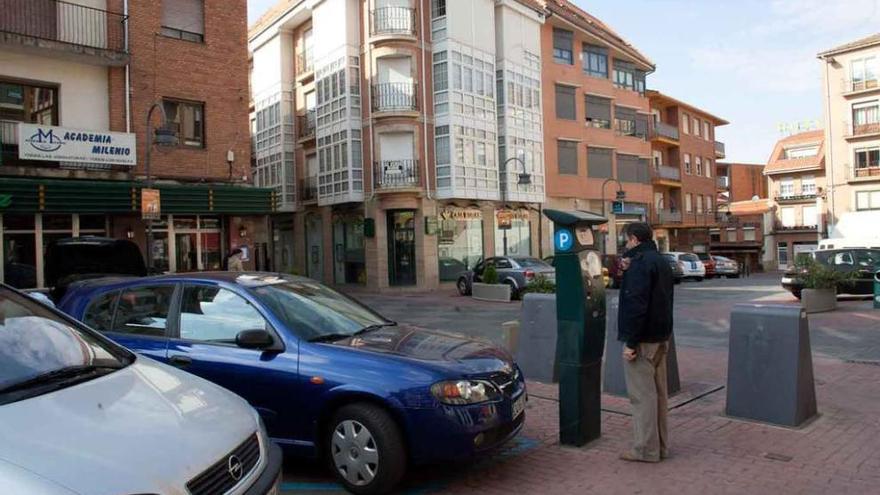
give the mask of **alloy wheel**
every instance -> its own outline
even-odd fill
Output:
[[[335,468],[352,485],[361,486],[369,484],[375,478],[379,465],[379,456],[376,442],[370,431],[360,422],[352,420],[344,420],[337,425],[333,433],[331,443],[331,453]]]

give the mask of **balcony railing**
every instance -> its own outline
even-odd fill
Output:
[[[798,194],[781,194],[777,193],[775,196],[775,202],[795,202],[804,201],[815,200],[817,196],[816,192],[802,192]]]
[[[676,181],[681,181],[681,172],[679,168],[667,166],[660,166],[654,168],[654,176],[656,179]]]
[[[880,79],[876,78],[856,80],[854,80],[847,78],[842,79],[842,92],[847,93],[876,89],[880,88]]]
[[[716,157],[720,158],[724,158],[726,155],[725,149],[725,145],[723,142],[715,141],[714,144],[715,151]]]
[[[15,35],[61,43],[72,46],[81,47],[109,52],[126,53],[125,40],[125,25],[128,17],[122,14],[87,6],[56,0],[1,0],[0,5],[0,32]]]
[[[717,177],[717,183],[718,187],[726,189],[730,187],[730,178],[727,176],[721,176]]]
[[[857,166],[850,165],[848,168],[848,180],[853,181],[880,181],[880,164],[872,164],[869,166]]]
[[[680,139],[679,129],[675,126],[662,122],[655,122],[652,126],[651,138],[664,138],[676,141]]]
[[[416,90],[417,86],[415,82],[397,82],[393,83],[378,83],[373,85],[372,92],[372,106],[374,111],[410,111],[417,110],[417,105]]]
[[[419,186],[419,161],[416,159],[405,159],[403,160],[390,160],[374,162],[375,189],[387,189],[417,187]]]
[[[871,135],[880,134],[880,122],[876,122],[850,125],[849,121],[844,123],[845,134],[844,137],[848,138]]]
[[[318,176],[308,176],[301,180],[302,187],[301,198],[303,202],[313,201],[317,199],[318,181]]]
[[[415,35],[415,12],[413,8],[396,6],[377,8],[371,12],[371,35],[403,35],[410,36]]]
[[[314,60],[311,53],[298,53],[296,57],[296,75],[301,76],[305,74],[310,73],[314,71]]]
[[[799,232],[808,231],[806,232],[816,231],[819,227],[816,225],[802,225],[798,224],[790,225],[786,225],[779,221],[775,221],[774,224],[774,230],[777,232]]]
[[[682,215],[681,211],[673,210],[657,210],[656,215],[655,215],[659,224],[682,223]]]
[[[305,114],[297,116],[297,134],[300,139],[307,139],[315,136],[316,124],[316,114],[315,110],[308,110]]]

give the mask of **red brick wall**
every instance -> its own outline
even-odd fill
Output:
[[[182,148],[153,148],[151,170],[154,177],[187,180],[227,181],[230,173],[227,161],[227,150],[234,151],[233,178],[239,182],[242,176],[250,176],[250,157],[248,109],[247,22],[246,0],[205,0],[205,31],[204,44],[172,39],[160,35],[162,2],[150,0],[129,0],[129,21],[131,64],[131,92],[132,130],[137,133],[138,164],[134,174],[142,174],[146,147],[146,117],[151,104],[164,97],[204,102],[205,144],[204,149]],[[110,70],[111,126],[112,130],[125,130],[124,67]],[[122,0],[108,0],[108,9],[122,12]],[[154,114],[154,126],[160,122],[157,110]]]
[[[763,174],[763,167],[759,166],[744,164],[728,164],[731,184],[731,194],[730,201],[734,202],[750,200],[755,196],[762,198],[767,198],[767,182],[766,178]]]

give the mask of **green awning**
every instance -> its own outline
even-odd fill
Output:
[[[9,198],[5,201],[0,201],[0,212],[19,213],[83,213],[140,214],[140,191],[143,186],[141,182],[127,181],[106,181],[0,177],[0,198]],[[274,192],[270,189],[246,186],[199,184],[155,184],[161,195],[161,210],[163,214],[268,214],[274,212],[276,203]]]

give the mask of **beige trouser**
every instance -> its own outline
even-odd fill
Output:
[[[632,405],[632,417],[634,432],[634,440],[632,454],[642,459],[657,460],[668,452],[667,413],[667,364],[668,342],[660,343],[642,343],[638,346],[636,359],[632,361],[624,361],[625,378],[629,397]]]

